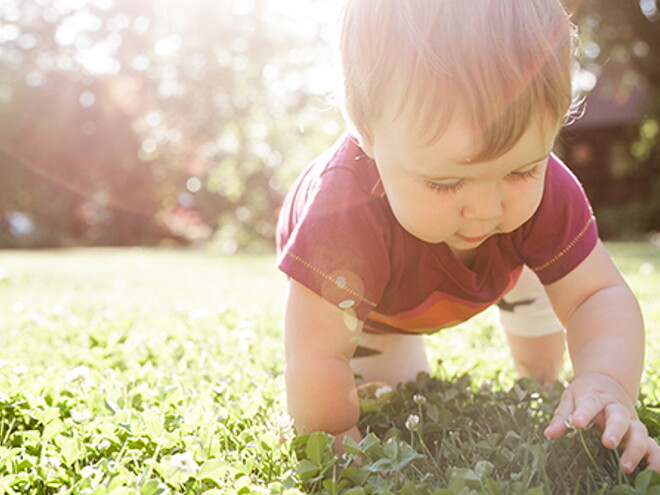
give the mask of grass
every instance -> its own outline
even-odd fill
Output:
[[[274,269],[273,256],[223,257],[204,251],[97,249],[0,253],[0,493],[57,494],[267,493],[271,494],[324,493],[429,493],[438,494],[503,493],[660,493],[660,477],[650,474],[626,476],[617,468],[616,454],[602,449],[591,431],[550,443],[539,434],[561,391],[559,383],[553,390],[539,390],[533,382],[516,382],[502,336],[488,312],[473,321],[428,339],[434,377],[422,376],[416,382],[386,395],[365,397],[360,425],[366,436],[361,445],[347,445],[350,456],[336,457],[325,434],[294,438],[285,413],[280,323],[285,281]],[[660,385],[660,301],[657,297],[660,247],[650,244],[609,244],[609,248],[639,299],[646,317],[649,345],[643,390],[645,407],[641,410],[651,428],[658,427],[656,404]],[[354,465],[356,455],[364,458],[363,465]]]

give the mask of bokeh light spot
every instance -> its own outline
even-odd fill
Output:
[[[194,193],[196,193],[200,191],[202,187],[202,182],[196,177],[190,177],[186,182],[186,188],[189,192]]]
[[[658,8],[656,0],[640,0],[640,7],[644,16],[651,20],[655,20],[658,15]]]
[[[6,104],[10,102],[11,102],[13,95],[13,91],[11,87],[7,85],[0,85],[0,104]]]
[[[342,309],[348,309],[353,307],[356,303],[356,301],[351,299],[347,299],[345,300],[340,302],[338,306]]]
[[[0,27],[0,43],[10,41],[14,41],[18,39],[21,35],[20,29],[16,26],[12,24],[7,24]]]
[[[146,138],[142,143],[141,147],[143,151],[149,154],[154,153],[157,149],[157,144],[155,140],[150,138]]]
[[[45,81],[45,77],[44,74],[38,71],[33,71],[28,73],[26,77],[26,83],[31,87],[38,87],[43,85]]]
[[[149,67],[150,63],[149,58],[144,55],[138,55],[133,58],[131,62],[131,65],[135,70],[139,71],[143,71],[147,69]]]
[[[82,92],[79,97],[79,103],[81,107],[85,108],[89,108],[94,105],[96,101],[96,97],[92,91],[87,90]]]

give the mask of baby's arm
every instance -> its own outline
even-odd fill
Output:
[[[634,408],[637,399],[644,358],[644,334],[642,318],[637,301],[602,245],[599,241],[591,254],[576,268],[560,280],[545,287],[557,314],[567,331],[567,342],[576,377],[564,393],[550,425],[545,432],[549,438],[557,438],[566,433],[571,422],[578,428],[583,428],[594,422],[602,428],[602,443],[609,448],[624,446],[621,462],[625,470],[629,472],[645,457],[651,469],[660,470],[660,449],[654,440],[648,437],[645,427],[637,418]]]
[[[355,425],[359,417],[359,407],[357,393],[352,371],[349,362],[355,350],[362,327],[362,323],[351,317],[296,281],[290,280],[284,320],[284,337],[286,360],[286,383],[288,410],[294,420],[298,433],[304,434],[316,431],[323,431],[337,436],[336,449],[340,451],[344,435],[348,435],[359,441],[360,435]]]

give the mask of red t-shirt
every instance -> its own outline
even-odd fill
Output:
[[[280,214],[277,236],[278,266],[286,274],[340,308],[352,312],[365,323],[365,331],[381,332],[431,333],[467,320],[499,300],[516,282],[524,264],[533,269],[543,284],[552,283],[570,272],[591,252],[598,238],[596,226],[589,203],[580,184],[568,168],[553,155],[548,162],[543,198],[533,217],[515,231],[490,237],[477,248],[472,268],[466,267],[445,243],[432,244],[421,240],[408,233],[395,219],[383,190],[375,163],[367,156],[350,136],[345,135],[329,150],[310,165],[298,179],[287,196]]]

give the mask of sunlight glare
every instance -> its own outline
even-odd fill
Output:
[[[651,20],[657,19],[658,14],[658,8],[656,0],[640,0],[640,7],[644,16]]]

